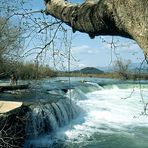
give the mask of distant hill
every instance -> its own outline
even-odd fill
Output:
[[[84,68],[80,70],[73,71],[73,73],[77,73],[88,74],[100,74],[105,72],[103,71],[93,67],[87,67],[85,68]]]

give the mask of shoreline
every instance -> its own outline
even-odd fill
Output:
[[[22,106],[23,103],[21,102],[7,101],[0,101],[0,114],[3,114],[18,108]]]

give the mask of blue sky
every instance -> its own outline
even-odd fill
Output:
[[[116,46],[118,46],[114,49],[115,48],[111,48],[111,44],[108,44],[112,42],[112,37],[106,36],[108,37],[97,37],[94,39],[90,39],[87,34],[78,33],[78,34],[74,41],[73,40],[72,48],[72,52],[76,58],[77,57],[80,61],[79,64],[82,66],[87,66],[104,67],[112,65],[117,58],[121,58],[126,60],[130,60],[133,63],[140,63],[143,59],[143,53],[141,49],[139,47],[134,41],[120,37],[114,37],[114,41]]]
[[[142,50],[139,47],[134,40],[127,39],[120,37],[113,37],[113,39],[117,48],[111,48],[111,46],[112,45],[108,44],[112,42],[112,37],[106,36],[100,36],[94,38],[96,39],[90,39],[88,35],[84,33],[75,32],[77,33],[73,34],[73,38],[72,42],[71,51],[73,55],[77,60],[77,62],[72,61],[74,66],[72,66],[73,69],[80,68],[88,66],[99,67],[107,67],[112,65],[117,58],[117,57],[120,58],[127,60],[129,60],[133,63],[140,63],[143,59],[144,58]],[[31,3],[31,5],[32,9],[37,10],[44,9],[44,2],[41,0],[35,1],[37,0],[32,0]],[[79,1],[73,0],[70,1],[77,2],[82,2],[82,0],[77,0]]]

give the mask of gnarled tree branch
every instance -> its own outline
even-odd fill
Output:
[[[95,36],[102,35],[113,35],[120,36],[132,39],[134,39],[139,45],[143,50],[146,56],[148,57],[148,30],[147,26],[148,22],[148,1],[146,0],[100,0],[96,2],[92,0],[88,0],[82,4],[72,4],[67,2],[63,0],[45,0],[46,10],[46,14],[49,14],[61,20],[73,28],[73,31],[79,30],[77,31],[88,33],[91,38],[94,38]]]

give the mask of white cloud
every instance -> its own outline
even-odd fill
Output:
[[[85,45],[80,45],[82,46],[77,46],[72,48],[71,50],[73,54],[82,53],[87,51],[88,49],[89,51],[89,46]]]
[[[74,47],[71,49],[73,55],[74,54],[86,53],[91,54],[98,53],[99,51],[99,49],[95,49],[90,47],[87,45],[83,45]]]
[[[89,50],[91,49],[87,50],[88,51],[86,52],[91,54],[97,51],[93,50]]]
[[[87,67],[88,66],[82,63],[80,63],[79,62],[78,67],[81,68]]]

